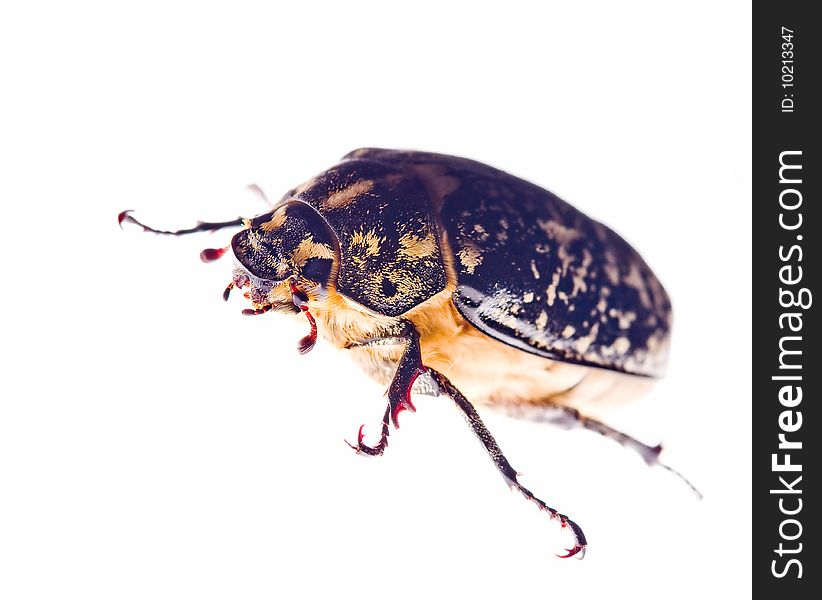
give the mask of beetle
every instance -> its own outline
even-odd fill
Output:
[[[232,279],[223,294],[226,301],[233,288],[244,289],[253,306],[242,311],[253,316],[269,312],[301,313],[309,320],[310,333],[299,342],[299,352],[306,353],[315,345],[318,329],[332,345],[345,350],[366,373],[389,388],[378,443],[366,445],[362,426],[352,447],[358,454],[381,455],[387,446],[391,423],[397,429],[401,411],[416,411],[411,399],[412,390],[453,399],[508,484],[573,533],[573,546],[561,557],[584,556],[587,543],[583,530],[571,519],[548,505],[523,485],[469,399],[519,417],[590,429],[638,451],[649,465],[659,464],[660,445],[650,446],[581,413],[578,409],[636,397],[665,372],[672,316],[670,298],[655,274],[633,247],[611,229],[588,216],[545,189],[493,167],[466,158],[416,151],[363,148],[347,154],[339,163],[288,192],[267,212],[252,218],[200,223],[189,229],[166,231],[146,226],[125,210],[117,217],[120,224],[131,222],[152,233],[179,235],[242,226],[225,248],[203,250],[200,258],[210,262],[230,251],[236,259]]]

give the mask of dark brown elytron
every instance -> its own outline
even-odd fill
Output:
[[[509,485],[526,496],[572,532],[574,543],[564,556],[583,556],[587,541],[579,525],[526,490],[468,399],[523,417],[588,428],[638,450],[649,464],[656,464],[661,447],[650,447],[581,413],[596,414],[603,406],[635,397],[665,370],[672,309],[665,290],[641,256],[619,235],[542,188],[484,164],[461,158],[431,153],[362,148],[347,155],[340,163],[288,192],[270,211],[251,219],[199,224],[188,230],[161,231],[145,226],[125,211],[119,222],[132,222],[151,232],[176,235],[241,226],[228,247],[203,251],[203,260],[214,260],[230,249],[237,262],[225,298],[233,288],[245,288],[252,305],[245,314],[260,314],[271,311],[304,313],[312,330],[298,345],[302,353],[313,348],[318,331],[334,345],[346,351],[369,375],[388,386],[389,393],[379,441],[373,446],[364,444],[362,427],[353,448],[360,453],[379,455],[386,449],[390,426],[402,410],[414,410],[410,392],[449,396],[459,407]]]

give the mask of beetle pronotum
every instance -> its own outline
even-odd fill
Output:
[[[305,314],[311,325],[310,333],[299,342],[301,354],[313,348],[319,330],[333,345],[346,350],[370,376],[390,387],[378,443],[366,445],[362,426],[353,449],[362,454],[381,455],[386,448],[391,424],[398,428],[398,413],[414,409],[410,395],[419,377],[424,392],[449,396],[461,411],[508,484],[571,531],[575,544],[562,555],[583,557],[587,542],[581,528],[524,487],[468,398],[522,417],[587,428],[635,449],[650,464],[659,464],[660,445],[651,447],[579,412],[578,408],[621,397],[634,397],[665,370],[672,308],[667,293],[643,259],[622,237],[542,188],[484,164],[452,156],[410,151],[359,149],[347,155],[340,163],[290,191],[269,211],[254,218],[199,224],[187,230],[163,231],[146,226],[124,210],[118,221],[134,223],[153,233],[179,235],[242,226],[226,248],[204,250],[200,258],[211,262],[231,250],[237,264],[223,298],[235,288],[244,289],[253,306],[243,314],[257,315],[272,311]]]

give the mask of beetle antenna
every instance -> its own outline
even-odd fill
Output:
[[[133,210],[125,210],[118,214],[118,223],[122,229],[124,223],[131,223],[140,227],[146,232],[164,235],[169,235],[178,236],[209,231],[215,231],[226,228],[233,227],[242,226],[244,220],[241,216],[233,220],[220,222],[211,222],[197,221],[197,224],[191,228],[175,230],[159,230],[146,225],[135,218],[131,214]],[[201,258],[206,261],[201,255]]]
[[[223,293],[223,297],[224,301],[228,301],[231,291],[235,287],[235,283],[233,281],[228,284]]]
[[[252,183],[248,185],[247,184],[246,189],[254,194],[264,202],[270,207],[274,206],[273,205],[259,185]]]

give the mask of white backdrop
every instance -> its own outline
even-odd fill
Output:
[[[750,70],[747,8],[682,15],[650,5],[633,12],[519,15],[488,38],[501,49],[539,31],[538,22],[553,24],[525,54],[476,46],[477,62],[440,61],[429,48],[415,61],[413,49],[449,29],[424,30],[420,16],[408,18],[420,36],[397,33],[396,56],[381,49],[391,38],[383,32],[370,56],[360,35],[350,53],[294,15],[284,15],[271,28],[287,40],[258,62],[193,57],[183,41],[169,57],[200,58],[197,62],[136,61],[132,47],[90,62],[86,40],[62,63],[59,44],[30,69],[31,197],[27,246],[32,301],[31,460],[31,587],[33,598],[266,598],[569,597],[691,598],[696,595],[746,597],[750,589]],[[303,358],[294,349],[307,324],[280,316],[242,317],[240,295],[225,304],[220,294],[230,279],[230,258],[207,266],[198,261],[199,249],[227,244],[231,232],[175,239],[118,230],[115,215],[128,207],[148,223],[171,228],[266,211],[264,203],[243,188],[254,181],[274,199],[359,146],[414,148],[477,158],[543,185],[623,234],[645,256],[673,296],[676,320],[670,371],[651,396],[612,415],[610,422],[647,441],[666,443],[665,460],[687,474],[706,494],[700,503],[673,477],[594,433],[566,432],[484,413],[487,423],[528,487],[583,526],[591,545],[584,561],[555,559],[568,540],[555,524],[508,490],[454,408],[444,399],[417,398],[417,414],[404,413],[384,458],[362,459],[345,446],[363,422],[372,442],[383,410],[382,390],[323,342]],[[261,31],[255,26],[213,37],[221,49]],[[453,34],[454,55],[470,58],[469,37]],[[557,18],[579,32],[553,40]],[[480,25],[492,28],[497,18],[486,11]],[[139,39],[141,18],[125,36]],[[160,59],[147,38],[147,58]],[[582,60],[566,45],[575,40]]]

